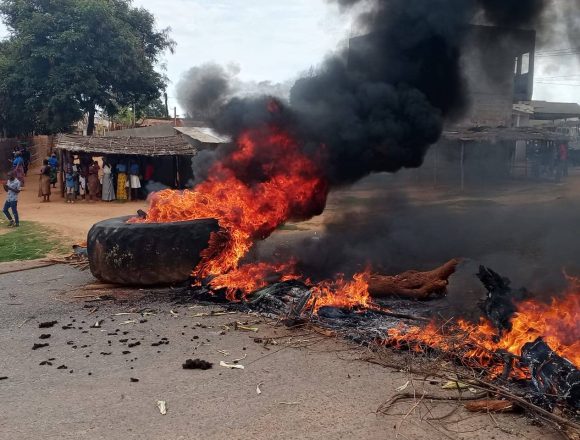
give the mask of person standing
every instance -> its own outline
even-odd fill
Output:
[[[131,192],[130,196],[131,200],[137,200],[141,186],[139,175],[139,166],[137,162],[132,162],[129,168],[129,172],[130,192]]]
[[[89,201],[92,202],[97,200],[97,196],[99,191],[99,176],[98,178],[99,171],[99,167],[97,162],[93,161],[88,170],[88,185]]]
[[[68,165],[65,175],[66,197],[66,203],[74,203],[75,193],[75,178],[73,170],[71,165]]]
[[[31,154],[27,147],[25,146],[24,145],[22,152],[22,157],[24,161],[24,168],[25,176],[27,175],[30,164],[31,158]]]
[[[48,160],[48,162],[50,166],[50,182],[53,188],[56,188],[56,184],[58,180],[58,160],[55,153],[52,153],[52,154]]]
[[[51,193],[50,177],[51,173],[51,168],[47,159],[43,160],[43,165],[40,170],[39,187],[38,197],[43,197],[42,202],[49,202]]]
[[[115,200],[115,193],[114,184],[111,166],[106,160],[103,165],[103,175],[102,196],[102,200],[109,202]]]
[[[3,212],[9,221],[9,227],[19,227],[19,217],[17,209],[18,196],[21,190],[21,185],[20,181],[16,178],[14,172],[8,172],[8,178],[7,182],[3,185],[4,189],[7,193],[7,197],[4,205]],[[13,211],[11,215],[9,210]],[[12,214],[14,217],[13,219]]]
[[[13,166],[13,171],[15,176],[20,182],[21,186],[24,186],[25,170],[24,165],[25,163],[20,152],[19,151],[15,153],[14,159],[12,164]]]
[[[117,200],[127,200],[127,166],[123,163],[118,163],[116,168],[117,174]]]

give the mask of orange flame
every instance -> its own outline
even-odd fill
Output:
[[[156,223],[182,221],[209,218],[216,218],[224,232],[211,235],[209,247],[202,254],[202,260],[192,274],[200,280],[210,276],[220,276],[238,268],[240,260],[245,256],[256,240],[266,238],[279,226],[290,219],[305,219],[322,212],[328,193],[328,186],[318,166],[300,150],[299,145],[286,133],[274,127],[269,128],[248,130],[239,137],[234,151],[213,166],[209,173],[210,177],[193,190],[180,191],[166,190],[157,193],[152,196],[146,222]],[[240,284],[241,272],[231,276],[232,283]],[[221,286],[225,282],[215,281]],[[251,270],[246,269],[246,274],[250,274]]]
[[[301,277],[295,274],[294,262],[278,264],[273,264],[260,262],[260,263],[242,265],[242,266],[225,274],[218,275],[210,281],[209,285],[213,290],[226,289],[226,298],[231,301],[237,301],[244,300],[248,294],[264,287],[274,281],[286,281],[298,279]],[[241,298],[237,297],[238,293],[241,293]]]
[[[580,367],[580,295],[576,292],[572,292],[560,299],[554,298],[550,304],[544,304],[531,299],[517,305],[517,311],[511,321],[512,328],[499,337],[492,324],[483,319],[478,325],[459,320],[457,325],[450,328],[439,328],[434,322],[424,328],[416,327],[391,329],[388,333],[389,337],[388,342],[396,347],[408,346],[417,351],[424,351],[427,347],[455,353],[461,352],[460,356],[466,364],[492,368],[497,375],[502,368],[495,364],[499,361],[497,353],[506,352],[516,356],[520,356],[524,345],[542,337],[554,352],[572,362],[575,366]],[[522,370],[516,370],[513,374],[517,377],[526,377]]]
[[[322,306],[331,306],[351,309],[356,307],[367,308],[374,308],[368,290],[368,282],[370,278],[370,270],[361,273],[355,274],[352,281],[346,281],[343,274],[338,274],[337,279],[330,281],[324,281],[316,285],[312,289],[313,293],[310,305],[314,305],[314,311],[317,312]]]

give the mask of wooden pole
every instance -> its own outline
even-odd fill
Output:
[[[435,144],[434,147],[434,164],[433,168],[434,178],[434,186],[437,186],[438,178],[438,168],[437,170],[438,164],[438,144]]]
[[[461,160],[460,164],[461,174],[461,192],[463,192],[465,188],[465,169],[464,165],[465,155],[465,142],[461,142]]]
[[[177,110],[175,106],[174,109],[174,127],[177,127]]]

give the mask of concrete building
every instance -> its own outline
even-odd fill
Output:
[[[467,114],[459,125],[468,126],[510,127],[518,124],[517,116],[514,120],[514,104],[523,101],[530,101],[533,95],[534,73],[534,58],[536,39],[536,31],[529,30],[510,29],[486,26],[471,26],[463,57],[464,70],[471,102]],[[525,119],[526,110],[518,109],[516,114]]]

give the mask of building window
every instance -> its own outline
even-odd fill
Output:
[[[525,74],[529,73],[530,67],[530,54],[528,53],[526,53],[522,55],[522,61],[521,74]]]

